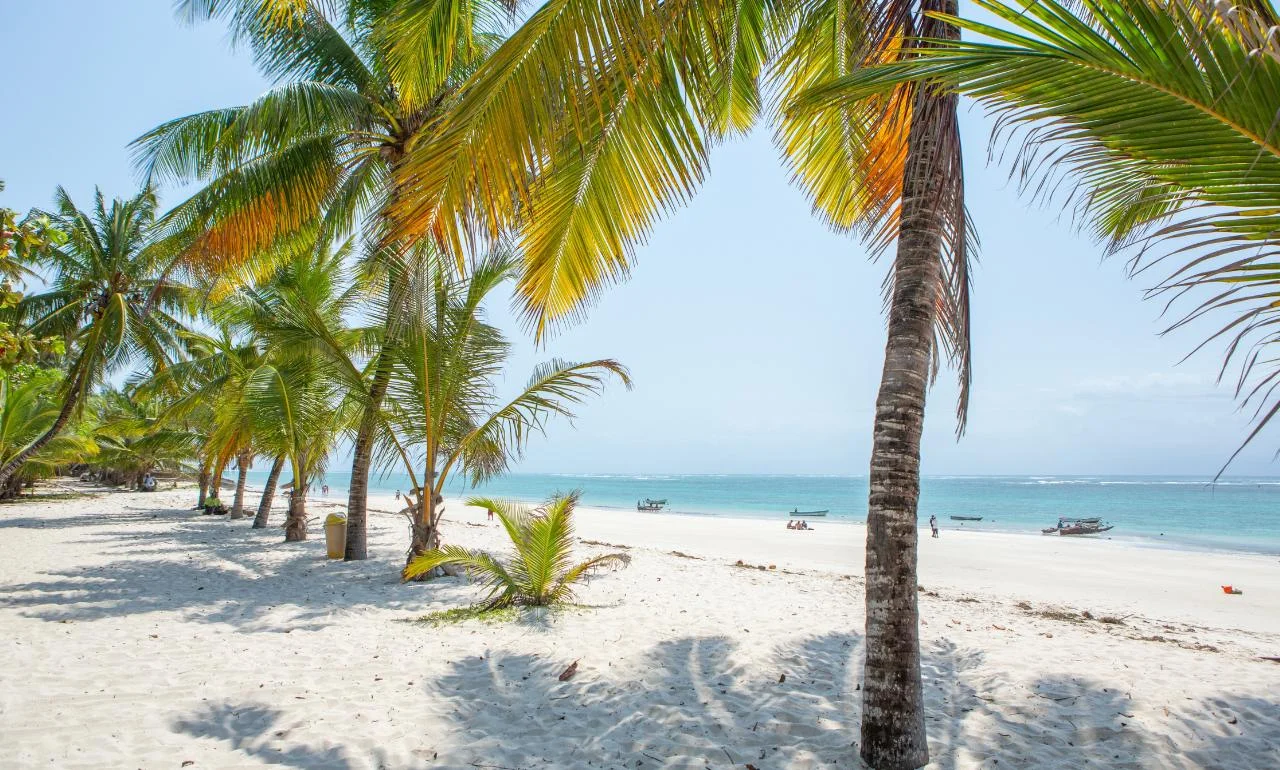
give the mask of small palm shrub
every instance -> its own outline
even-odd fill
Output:
[[[573,541],[572,515],[578,500],[577,492],[552,498],[544,507],[534,509],[518,504],[482,498],[470,499],[466,504],[493,510],[512,540],[513,552],[508,559],[498,560],[488,553],[452,546],[431,550],[409,562],[402,572],[402,578],[406,581],[421,577],[440,567],[450,565],[463,568],[488,586],[489,593],[482,607],[487,610],[519,605],[546,606],[567,602],[573,597],[573,585],[594,569],[623,567],[630,563],[629,555],[616,553],[602,555],[573,565],[571,552]]]

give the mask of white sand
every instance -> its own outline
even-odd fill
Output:
[[[372,560],[353,564],[325,561],[318,525],[309,543],[283,545],[280,531],[186,511],[194,493],[183,491],[0,505],[0,654],[0,767],[221,768],[225,767],[460,768],[856,767],[862,616],[862,527],[822,522],[813,533],[787,532],[780,522],[582,511],[581,538],[631,545],[632,567],[596,578],[579,593],[584,608],[503,625],[472,621],[444,628],[406,622],[432,610],[466,605],[478,589],[455,579],[402,587],[395,579],[407,538],[404,520],[386,513],[373,516]],[[921,541],[922,629],[929,735],[934,768],[1280,768],[1280,665],[1257,657],[1280,654],[1280,558],[1174,551],[1121,543],[947,531]],[[453,507],[445,535],[452,543],[501,549],[501,533],[478,512]],[[556,676],[575,659],[580,672],[564,684]],[[779,567],[763,571],[732,566],[736,560]],[[1226,597],[1218,585],[1231,582],[1245,593]],[[1081,619],[1082,609],[1123,623]]]

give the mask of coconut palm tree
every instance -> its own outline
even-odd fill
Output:
[[[123,483],[140,488],[145,475],[158,471],[172,473],[188,472],[192,468],[202,436],[168,417],[168,404],[162,396],[130,384],[123,389],[111,389],[92,397],[94,415],[86,420],[98,449],[90,464],[114,483]]]
[[[262,72],[278,84],[250,105],[193,114],[163,124],[134,143],[140,167],[152,178],[207,182],[198,194],[174,210],[173,222],[201,234],[183,259],[219,271],[248,259],[260,275],[269,274],[273,262],[261,258],[323,216],[324,232],[338,237],[359,228],[378,233],[388,231],[388,216],[404,192],[390,177],[409,147],[433,141],[443,116],[451,109],[464,78],[497,44],[511,14],[496,0],[461,3],[409,3],[380,0],[180,0],[178,14],[192,23],[220,18],[231,28],[234,43],[248,47]],[[347,559],[366,558],[365,526],[368,477],[375,431],[390,375],[389,351],[373,350],[374,374],[365,384],[364,412],[354,440],[348,511]],[[391,48],[420,52],[388,59]],[[384,337],[391,345],[396,331],[389,326]],[[399,294],[393,285],[384,289],[393,300]],[[395,40],[404,29],[413,41]]]
[[[1026,188],[1037,191],[1066,189],[1081,218],[1113,253],[1130,253],[1133,272],[1164,270],[1168,274],[1149,294],[1186,308],[1169,329],[1193,325],[1217,314],[1227,318],[1208,327],[1208,338],[1196,350],[1218,339],[1226,344],[1220,378],[1236,363],[1235,394],[1256,418],[1253,428],[1227,464],[1280,412],[1280,359],[1272,352],[1280,340],[1280,265],[1280,141],[1277,137],[1275,111],[1280,101],[1280,46],[1275,35],[1280,17],[1272,3],[1250,0],[1229,5],[1191,0],[1091,0],[1082,3],[976,1],[979,6],[1002,20],[1001,27],[950,17],[951,22],[982,36],[974,41],[933,41],[912,60],[870,69],[828,86],[818,100],[862,99],[916,77],[946,84],[974,97],[997,114],[1008,138],[1022,140],[1014,165]]]
[[[861,754],[875,768],[915,768],[928,762],[920,675],[915,573],[920,440],[927,387],[941,359],[951,358],[961,381],[958,427],[963,430],[969,385],[968,237],[955,95],[943,89],[908,83],[834,110],[802,109],[802,97],[812,89],[855,70],[899,58],[906,38],[953,39],[959,29],[931,13],[956,11],[956,0],[766,0],[638,2],[631,0],[550,0],[536,9],[461,87],[458,105],[445,116],[438,140],[410,147],[394,178],[402,193],[392,207],[398,238],[433,238],[445,253],[461,253],[479,241],[517,229],[521,262],[517,289],[527,322],[540,337],[561,321],[578,317],[603,287],[626,276],[635,248],[660,216],[691,197],[706,172],[710,146],[765,121],[772,123],[780,150],[818,215],[837,230],[860,232],[879,250],[896,249],[887,284],[888,338],[874,431],[868,516],[867,581],[867,643]],[[415,39],[406,28],[397,33],[393,59],[435,58],[432,39]]]
[[[572,516],[578,500],[578,494],[553,497],[545,506],[534,509],[519,504],[485,498],[467,500],[468,505],[484,507],[495,513],[511,540],[513,551],[512,558],[501,561],[486,553],[451,545],[429,551],[409,561],[402,573],[403,580],[411,580],[447,565],[464,568],[484,582],[489,590],[483,609],[487,610],[519,605],[545,607],[572,601],[574,585],[595,569],[627,566],[631,557],[621,553],[604,554],[572,565],[573,527]]]
[[[156,225],[156,200],[153,189],[147,186],[137,196],[107,204],[100,190],[90,211],[79,210],[65,190],[58,188],[51,220],[66,236],[66,243],[49,245],[40,252],[39,262],[51,272],[49,290],[25,297],[17,307],[35,336],[56,336],[67,341],[67,374],[59,392],[60,412],[46,430],[0,466],[0,488],[29,459],[60,434],[91,393],[108,375],[138,361],[155,371],[165,370],[178,346],[178,335],[190,296],[189,290],[171,276],[165,281],[159,280],[175,248]]]
[[[400,321],[404,329],[389,387],[388,430],[382,457],[403,461],[416,489],[410,511],[413,532],[408,557],[410,561],[439,546],[444,488],[454,472],[464,474],[473,485],[504,471],[512,459],[522,454],[530,438],[556,416],[572,418],[573,407],[600,390],[611,376],[630,388],[631,382],[625,367],[607,358],[578,364],[554,360],[537,367],[523,390],[505,404],[497,398],[494,384],[509,356],[509,345],[499,330],[484,320],[482,302],[511,274],[512,260],[500,251],[470,266],[468,279],[458,278],[452,267],[429,249],[423,249],[399,280],[409,287],[410,306]]]
[[[49,429],[60,413],[62,403],[56,398],[64,375],[55,369],[42,369],[28,365],[16,367],[0,376],[0,462],[6,462],[18,454]],[[64,432],[45,443],[25,461],[0,490],[0,499],[8,499],[17,495],[25,483],[36,479],[55,475],[57,467],[92,459],[98,450],[98,444],[81,430]]]
[[[331,352],[333,347],[353,351],[369,338],[366,329],[347,327],[345,318],[363,296],[361,288],[347,285],[341,280],[347,249],[332,250],[322,243],[309,251],[297,253],[269,282],[241,291],[225,302],[227,317],[236,318],[249,336],[263,340],[261,359],[246,374],[238,413],[251,425],[255,443],[267,454],[285,458],[293,473],[288,516],[285,525],[286,541],[304,540],[307,536],[305,503],[310,483],[322,474],[338,436],[351,427],[356,402],[349,398],[342,371]]]

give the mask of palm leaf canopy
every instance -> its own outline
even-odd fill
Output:
[[[571,554],[574,541],[572,516],[577,504],[578,494],[554,497],[545,506],[535,509],[516,503],[483,498],[468,499],[467,505],[487,508],[495,512],[511,541],[513,552],[507,560],[499,560],[486,553],[453,546],[430,551],[412,560],[401,573],[404,581],[415,579],[445,565],[461,566],[482,580],[488,588],[484,606],[490,609],[514,605],[548,606],[572,600],[575,584],[593,569],[626,566],[631,561],[628,555],[619,553],[600,555],[575,565]]]
[[[501,250],[472,265],[467,278],[459,278],[443,260],[425,260],[410,280],[401,281],[408,289],[395,351],[397,365],[388,389],[389,423],[404,440],[403,445],[436,474],[434,487],[442,487],[451,470],[461,470],[476,484],[506,469],[511,460],[520,456],[530,437],[543,430],[551,416],[572,418],[574,407],[604,388],[608,379],[616,377],[629,389],[631,382],[625,367],[608,359],[579,363],[552,361],[538,367],[525,387],[510,401],[499,400],[495,384],[508,358],[510,345],[499,330],[485,320],[483,302],[511,273],[512,259]],[[394,457],[402,446],[385,447],[380,455],[384,460]]]
[[[410,147],[394,178],[404,193],[393,206],[397,236],[433,239],[446,254],[461,254],[515,231],[520,258],[517,291],[524,318],[539,338],[581,315],[602,289],[625,277],[655,221],[690,199],[708,171],[709,150],[717,141],[744,133],[763,120],[774,125],[778,148],[821,217],[836,230],[858,230],[880,250],[895,237],[914,87],[906,82],[893,93],[834,111],[801,112],[791,109],[797,97],[813,86],[869,64],[897,59],[902,38],[919,30],[918,3],[889,0],[675,0],[661,3],[626,0],[551,0],[538,7],[461,85],[456,105],[444,113],[436,140]],[[968,381],[968,232],[962,203],[958,129],[948,125],[938,160],[950,169],[943,186],[946,246],[939,300],[939,337]]]
[[[930,42],[914,59],[865,70],[810,92],[809,102],[835,106],[889,90],[914,77],[952,84],[999,114],[998,135],[1022,140],[1016,166],[1026,185],[1047,198],[1063,190],[1077,203],[1079,213],[1114,250],[1132,249],[1134,270],[1162,269],[1168,274],[1151,292],[1182,308],[1172,329],[1224,314],[1226,321],[1209,327],[1208,341],[1225,341],[1222,375],[1235,362],[1239,367],[1234,390],[1245,405],[1253,405],[1255,424],[1247,445],[1279,410],[1280,367],[1273,347],[1280,339],[1280,136],[1277,132],[1277,107],[1280,103],[1280,51],[1273,32],[1279,20],[1269,3],[1247,3],[1228,9],[1195,0],[1088,0],[1068,5],[1048,0],[1011,5],[991,0],[974,0],[1003,21],[1001,27],[955,18],[948,19],[986,40]]]
[[[64,375],[54,370],[36,370],[26,377],[10,371],[0,378],[0,463],[7,462],[28,446],[51,426],[57,417],[62,404],[55,398]],[[81,430],[65,431],[47,443],[23,464],[20,474],[25,479],[40,476],[52,476],[60,466],[93,458],[98,452],[98,444]]]
[[[42,336],[50,335],[65,338],[69,361],[69,375],[63,387],[79,389],[86,397],[104,378],[131,363],[146,362],[153,371],[163,371],[180,352],[183,321],[194,309],[192,291],[173,274],[164,274],[176,247],[175,241],[165,235],[156,222],[156,200],[153,188],[145,187],[137,196],[108,203],[98,190],[91,210],[80,210],[62,187],[55,195],[56,210],[49,215],[57,227],[66,234],[65,242],[48,245],[39,252],[39,262],[50,273],[48,290],[24,297],[16,309],[32,333]]]
[[[396,191],[388,172],[410,143],[427,141],[459,82],[492,47],[510,17],[492,2],[390,2],[371,0],[181,0],[178,15],[192,23],[219,19],[230,27],[233,44],[248,49],[262,73],[277,85],[250,104],[187,115],[162,124],[133,142],[136,164],[150,179],[205,182],[205,187],[172,211],[165,223],[189,239],[183,262],[214,274],[260,257],[302,230],[320,223],[327,237],[344,236],[365,225],[377,232],[382,226],[376,220]],[[397,42],[392,31],[402,31],[409,39]]]

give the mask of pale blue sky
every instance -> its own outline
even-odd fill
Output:
[[[812,218],[801,193],[791,186],[765,131],[715,151],[710,177],[693,203],[657,226],[629,281],[608,291],[586,322],[559,335],[542,351],[536,351],[503,306],[493,313],[518,341],[508,388],[523,381],[536,362],[550,355],[573,359],[613,356],[629,366],[637,382],[633,393],[616,388],[584,408],[574,427],[559,425],[532,447],[520,470],[543,472],[829,473],[866,474],[871,422],[884,342],[879,290],[885,264],[871,264],[859,242],[831,233]],[[933,474],[1213,474],[1245,434],[1247,422],[1223,387],[1214,387],[1218,349],[1177,365],[1199,339],[1193,331],[1160,338],[1159,304],[1140,301],[1147,282],[1126,280],[1121,261],[1101,259],[1101,250],[1054,213],[1033,208],[1019,198],[1004,169],[987,165],[987,124],[974,109],[964,114],[969,202],[983,241],[974,295],[974,390],[968,435],[954,441],[954,389],[945,372],[931,395],[924,450],[924,471]],[[110,195],[129,195],[138,183],[124,146],[148,128],[180,114],[249,101],[267,87],[243,53],[229,52],[222,27],[188,28],[174,21],[169,0],[27,2],[0,0],[0,19],[6,32],[6,118],[0,126],[0,205],[23,210],[48,203],[57,183],[86,203],[96,182]],[[1265,436],[1232,467],[1238,474],[1273,474],[1273,443]]]

